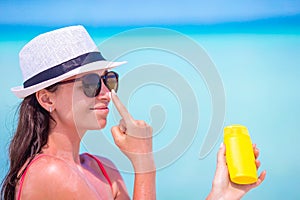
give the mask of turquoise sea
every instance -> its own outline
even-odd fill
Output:
[[[221,130],[217,129],[208,155],[200,158],[200,149],[210,126],[214,121],[215,104],[225,108],[223,126],[231,124],[242,124],[248,127],[253,142],[257,144],[260,150],[261,169],[267,169],[267,178],[261,186],[248,193],[244,199],[299,199],[300,169],[299,145],[300,135],[297,126],[300,121],[300,94],[299,90],[300,80],[300,30],[298,25],[284,24],[278,25],[274,24],[268,25],[259,23],[250,25],[244,24],[224,24],[212,26],[167,26],[150,28],[158,34],[151,34],[146,27],[138,27],[147,31],[140,32],[132,27],[86,27],[91,35],[103,50],[104,56],[116,58],[114,52],[124,52],[118,55],[117,60],[127,60],[129,63],[115,70],[120,73],[120,96],[133,116],[138,119],[143,119],[154,126],[154,151],[158,152],[157,191],[157,199],[204,199],[210,190],[214,174],[218,147],[222,141]],[[22,84],[22,77],[18,62],[18,52],[33,36],[59,27],[14,26],[2,25],[0,29],[0,88],[0,178],[2,180],[8,168],[7,151],[10,138],[13,133],[17,105],[20,101],[10,92],[10,88]],[[110,157],[121,170],[130,194],[133,189],[133,177],[129,163],[114,146],[110,134],[110,127],[118,122],[118,118],[112,105],[107,129],[87,133],[82,145],[82,151],[88,151]],[[167,43],[172,48],[178,48],[197,57],[200,51],[204,64],[198,72],[191,64],[194,58],[180,55],[173,49],[164,49],[159,45]],[[216,69],[217,77],[200,70],[207,70],[206,65]],[[150,47],[146,45],[150,41],[156,41],[155,46]],[[195,49],[189,49],[188,42],[195,44]],[[176,142],[178,137],[180,140],[175,149],[171,144]],[[122,36],[116,34],[134,30]],[[121,48],[131,46],[128,51]],[[212,100],[216,92],[218,98]],[[183,43],[179,38],[184,35]],[[108,48],[111,43],[116,46]],[[167,149],[167,154],[162,153]]]

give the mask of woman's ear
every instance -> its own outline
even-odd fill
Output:
[[[37,92],[36,93],[36,98],[39,103],[43,108],[51,113],[51,112],[55,110],[55,93],[51,92],[47,91],[49,90],[43,89]]]

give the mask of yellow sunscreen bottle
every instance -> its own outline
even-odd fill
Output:
[[[246,127],[241,125],[232,125],[224,128],[224,143],[226,147],[226,160],[228,168],[231,181],[238,184],[249,184],[254,183],[258,180],[254,153],[250,136]]]

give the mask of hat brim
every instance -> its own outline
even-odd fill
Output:
[[[126,61],[122,62],[117,62],[105,61],[101,60],[103,61],[98,61],[87,64],[72,70],[62,75],[48,80],[38,84],[28,87],[24,88],[23,86],[19,86],[11,88],[11,90],[18,98],[22,98],[22,99],[40,90],[48,87],[63,80],[76,75],[92,71],[104,69],[108,69],[113,68],[126,63]]]

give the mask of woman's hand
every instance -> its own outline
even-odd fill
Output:
[[[133,196],[133,200],[156,200],[156,172],[152,150],[152,128],[147,124],[143,121],[134,120],[120,100],[114,91],[112,91],[112,99],[116,107],[122,118],[118,126],[114,126],[111,130],[114,140],[116,144],[120,149],[129,159],[134,167],[135,175]]]
[[[211,200],[220,199],[228,199],[233,200],[240,199],[250,190],[260,185],[264,180],[266,175],[266,171],[263,171],[258,178],[257,182],[256,183],[244,185],[236,184],[230,181],[229,174],[226,162],[225,153],[225,146],[226,145],[222,144],[219,150],[217,157],[217,166],[215,175],[212,186],[212,189],[207,199]],[[253,149],[256,160],[256,165],[258,169],[260,166],[260,161],[258,160],[257,159],[259,155],[259,151],[256,147],[256,145],[253,145]]]
[[[134,169],[136,173],[147,172],[155,171],[155,167],[154,162],[152,150],[152,127],[147,124],[146,122],[134,119],[127,110],[118,97],[114,91],[112,91],[112,100],[122,118],[120,121],[119,125],[112,127],[111,131],[114,139],[115,143],[120,149],[129,159],[133,165]]]

